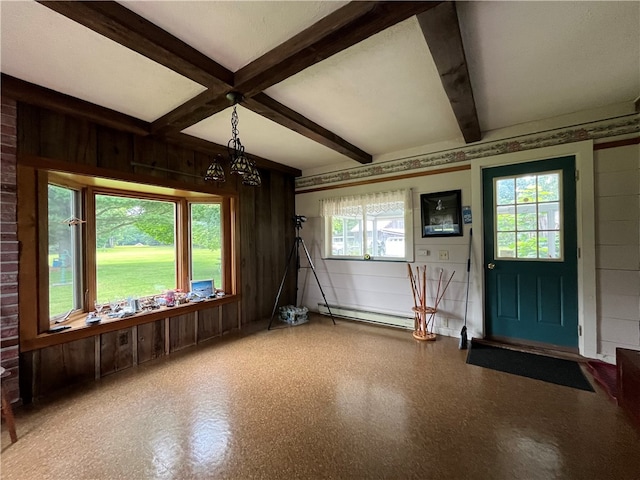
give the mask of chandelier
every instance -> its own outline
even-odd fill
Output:
[[[230,173],[242,176],[242,183],[251,186],[261,186],[261,178],[254,162],[246,156],[244,147],[240,140],[237,127],[239,122],[236,106],[242,101],[242,94],[235,92],[231,92],[226,96],[233,103],[233,110],[231,118],[232,136],[227,145],[228,154],[230,163]],[[221,161],[223,160],[221,155],[217,155],[207,170],[205,177],[205,181],[212,181],[225,182],[225,176]]]

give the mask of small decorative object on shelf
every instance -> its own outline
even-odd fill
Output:
[[[427,280],[426,275],[426,265],[421,268],[417,265],[415,276],[411,264],[407,264],[414,301],[414,306],[412,309],[414,313],[414,328],[413,337],[418,340],[425,341],[434,341],[437,335],[433,332],[435,317],[439,304],[455,273],[455,270],[449,278],[441,292],[443,272],[441,268],[438,280],[437,292],[435,296],[433,306],[428,306],[426,298],[427,289],[426,284]]]

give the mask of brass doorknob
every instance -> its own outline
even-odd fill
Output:
[[[493,270],[495,267],[496,266],[495,263],[490,263],[487,265],[488,269]]]

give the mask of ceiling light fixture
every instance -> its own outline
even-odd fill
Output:
[[[261,182],[260,176],[254,162],[253,162],[246,156],[244,147],[241,142],[239,137],[237,128],[239,121],[236,108],[237,104],[241,102],[243,98],[241,94],[237,92],[229,92],[226,97],[233,103],[233,110],[231,118],[232,133],[232,137],[229,141],[227,146],[230,159],[230,173],[237,174],[243,177],[242,183],[251,186],[260,186]]]
[[[239,122],[236,106],[241,102],[243,98],[241,94],[237,92],[230,92],[226,96],[233,106],[233,110],[231,118],[232,136],[227,145],[230,164],[230,173],[242,176],[242,183],[251,186],[261,186],[261,177],[254,161],[250,160],[245,153],[245,149],[240,140],[237,127]],[[205,177],[205,181],[213,181],[224,182],[225,178],[224,171],[222,167],[222,156],[218,154],[207,170]]]

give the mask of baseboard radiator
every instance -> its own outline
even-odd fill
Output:
[[[329,305],[332,314],[337,317],[361,321],[376,324],[413,330],[414,326],[414,320],[413,316],[406,316],[362,310],[348,307],[342,307],[335,305]],[[318,303],[318,313],[329,316],[329,310],[325,304]]]

